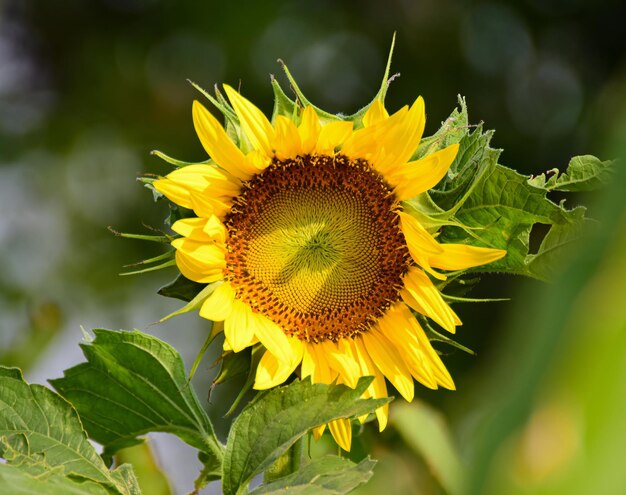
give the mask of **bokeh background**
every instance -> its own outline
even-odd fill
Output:
[[[471,121],[496,130],[493,146],[505,149],[500,162],[529,175],[566,165],[572,155],[590,153],[605,159],[623,155],[626,145],[626,47],[623,36],[626,6],[622,1],[546,0],[467,2],[447,0],[203,2],[163,0],[6,0],[0,3],[0,363],[24,367],[28,380],[41,383],[80,361],[81,328],[140,328],[171,342],[191,363],[208,329],[194,314],[159,325],[152,324],[181,305],[155,293],[175,275],[167,270],[135,277],[119,277],[124,266],[161,253],[162,247],[115,237],[107,228],[144,234],[161,227],[165,212],[135,178],[144,173],[165,174],[170,168],[148,153],[156,148],[189,162],[206,158],[191,126],[191,101],[200,95],[185,81],[189,78],[207,89],[222,81],[242,88],[243,93],[269,113],[272,103],[269,73],[281,78],[278,57],[286,62],[310,100],[329,111],[352,113],[369,101],[379,87],[393,32],[398,32],[392,71],[402,73],[389,90],[387,104],[392,110],[423,94],[427,107],[427,134],[435,131],[456,105],[457,93],[467,97]],[[441,347],[458,387],[458,392],[420,392],[414,407],[392,406],[392,425],[380,436],[367,427],[352,456],[369,452],[381,461],[372,482],[358,493],[437,494],[460,487],[471,493],[625,493],[626,472],[619,464],[626,436],[626,285],[624,214],[625,175],[618,173],[610,187],[598,193],[569,197],[567,205],[590,204],[589,214],[601,221],[593,236],[577,245],[574,258],[551,285],[507,277],[489,277],[474,296],[511,297],[511,302],[458,307],[463,323],[458,340],[478,352],[476,357]],[[155,435],[150,443],[170,479],[172,494],[190,492],[198,469],[192,450],[167,435]],[[223,417],[237,385],[218,387],[208,399],[215,352],[204,361],[194,383],[223,434],[229,422]],[[161,481],[146,494],[171,493]],[[202,493],[218,493],[214,485]]]

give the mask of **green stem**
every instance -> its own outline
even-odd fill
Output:
[[[264,482],[268,483],[293,473],[297,471],[301,464],[303,445],[303,439],[300,438],[280,457],[265,471],[264,478]]]

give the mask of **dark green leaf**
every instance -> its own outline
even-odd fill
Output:
[[[311,384],[309,380],[296,381],[289,385],[274,389],[258,397],[248,405],[234,422],[229,434],[224,458],[222,484],[225,495],[232,495],[243,492],[252,478],[267,468],[304,434],[311,429],[338,418],[359,416],[373,411],[391,399],[360,399],[363,392],[371,382],[371,377],[360,378],[355,390],[343,385]]]
[[[188,382],[182,359],[176,350],[167,343],[138,331],[128,332],[96,329],[96,339],[92,343],[80,344],[87,362],[66,370],[63,378],[51,380],[52,385],[76,407],[91,438],[105,446],[105,454],[110,455],[121,448],[135,444],[140,441],[137,437],[153,431],[168,432],[176,435],[189,444],[210,455],[216,474],[219,469],[222,453],[222,447],[217,440],[207,415],[200,405],[196,395]]]
[[[179,274],[175,280],[160,288],[157,292],[160,295],[167,297],[174,298],[189,302],[202,291],[206,284],[197,283],[188,279],[181,274]]]
[[[0,464],[0,493],[8,495],[108,495],[112,493],[102,485],[89,481],[82,481],[76,480],[66,477],[57,470],[48,472],[36,477],[14,466],[5,464]]]
[[[605,185],[609,182],[612,172],[612,167],[613,163],[610,161],[601,161],[596,157],[591,155],[575,156],[571,159],[566,171],[559,174],[559,169],[554,169],[529,180],[530,184],[536,187],[544,189],[548,191],[564,191],[568,192],[587,191],[597,189]]]
[[[0,366],[0,454],[8,462],[29,475],[41,476],[53,470],[61,477],[71,476],[76,479],[87,480],[105,487],[111,493],[126,495],[133,495],[139,493],[134,474],[126,468],[110,472],[93,446],[88,440],[77,413],[70,403],[51,390],[41,385],[29,385],[23,379],[19,370]],[[15,474],[7,471],[3,476],[15,476]]]
[[[477,271],[504,272],[546,278],[548,274],[529,268],[529,238],[532,224],[539,223],[555,226],[562,231],[577,230],[576,224],[580,221],[580,214],[566,210],[547,199],[545,191],[529,185],[525,176],[500,165],[495,165],[472,188],[462,203],[458,205],[455,217],[465,228],[455,227],[446,227],[440,237],[441,242],[458,242],[507,250],[507,257],[483,267],[479,267]]]
[[[358,486],[367,482],[373,474],[372,470],[376,463],[368,458],[356,464],[346,459],[336,456],[326,456],[321,458],[313,460],[295,473],[259,487],[252,491],[250,495],[343,495],[349,493]]]

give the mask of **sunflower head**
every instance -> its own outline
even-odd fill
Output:
[[[462,322],[440,294],[438,283],[445,280],[448,272],[486,264],[505,256],[506,251],[460,244],[443,244],[436,241],[437,232],[412,214],[405,202],[426,193],[444,177],[458,153],[458,143],[415,158],[425,125],[424,102],[421,97],[390,115],[384,105],[387,77],[374,101],[352,117],[333,116],[317,108],[306,100],[287,71],[298,98],[296,102],[287,98],[276,81],[272,81],[277,103],[271,120],[241,94],[228,86],[215,97],[205,94],[226,118],[225,127],[199,102],[193,102],[193,123],[210,160],[180,167],[152,184],[156,190],[178,205],[188,209],[192,215],[176,222],[171,228],[180,236],[172,241],[179,270],[188,279],[208,285],[199,315],[223,324],[225,350],[237,352],[254,345],[265,349],[256,372],[255,389],[266,389],[283,383],[295,372],[322,384],[338,381],[353,387],[360,376],[375,376],[364,396],[378,398],[387,396],[386,378],[409,402],[414,397],[414,378],[429,388],[454,388],[454,383],[419,321],[426,317],[451,333]],[[341,447],[350,450],[351,426],[346,418],[327,425]],[[386,405],[376,412],[381,431],[387,423]]]

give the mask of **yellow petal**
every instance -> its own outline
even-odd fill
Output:
[[[251,320],[253,324],[254,333],[267,350],[273,354],[278,359],[286,363],[291,363],[293,358],[293,350],[290,344],[288,337],[278,325],[259,313],[251,312]]]
[[[447,277],[433,270],[430,265],[428,256],[442,253],[443,249],[440,245],[424,227],[420,223],[416,218],[404,212],[399,211],[400,225],[406,240],[407,246],[413,260],[429,273],[441,280],[445,280]]]
[[[386,177],[393,174],[395,170],[405,165],[417,148],[422,136],[425,124],[424,101],[420,96],[410,108],[407,113],[405,118],[385,132],[379,139],[380,143],[381,152],[373,163],[374,167]],[[392,117],[382,122],[389,122],[394,118]]]
[[[319,117],[312,106],[307,106],[302,113],[301,120],[298,130],[300,136],[302,149],[302,154],[309,154],[314,152],[317,143],[321,128]]]
[[[426,274],[416,268],[411,268],[403,279],[405,287],[401,292],[401,296],[406,304],[416,311],[430,318],[436,322],[451,333],[455,333],[455,326],[460,325],[461,321],[451,308],[443,299],[440,292],[433,284]]]
[[[349,452],[351,448],[352,432],[351,423],[349,419],[342,418],[330,422],[328,425],[330,431],[337,444],[345,451]]]
[[[319,154],[330,154],[334,153],[335,149],[341,146],[351,134],[353,129],[353,122],[338,121],[326,124],[321,129],[316,145],[315,152]]]
[[[455,390],[455,386],[449,372],[443,363],[438,353],[436,352],[426,334],[417,321],[415,321],[414,329],[414,333],[417,337],[422,347],[426,352],[430,366],[432,372],[439,385],[450,390]]]
[[[225,267],[225,249],[219,245],[203,242],[199,242],[191,238],[177,238],[172,241],[171,244],[174,248],[190,257],[194,258],[197,262],[210,267]]]
[[[342,148],[342,153],[351,158],[361,158],[369,160],[376,167],[376,160],[380,155],[387,135],[392,134],[397,127],[402,125],[409,108],[405,106],[390,117],[375,124],[357,130],[347,139]]]
[[[215,211],[220,209],[222,204],[226,204],[230,199],[238,194],[241,183],[237,178],[213,166],[207,165],[189,165],[178,169],[169,174],[166,178],[153,182],[153,186],[173,202],[184,207],[193,209],[199,217],[208,217]]]
[[[361,368],[361,372],[362,376],[374,376],[374,379],[364,394],[364,397],[382,398],[387,397],[387,389],[384,377],[380,371],[372,361],[365,348],[362,338],[358,337],[350,342],[357,360]],[[379,424],[379,431],[383,431],[387,424],[389,408],[389,404],[384,405],[375,411]]]
[[[429,388],[433,389],[437,389],[437,381],[432,371],[429,356],[419,339],[416,332],[416,325],[420,326],[413,315],[404,303],[398,303],[388,309],[383,317],[379,319],[378,323],[385,336],[395,345],[408,368],[414,378]]]
[[[254,314],[249,306],[241,301],[235,298],[232,304],[232,310],[229,316],[225,319],[224,328],[224,332],[225,338],[234,352],[239,352],[245,348],[253,344],[255,326],[253,320]]]
[[[291,363],[285,363],[279,360],[271,353],[267,351],[264,354],[259,363],[256,374],[254,388],[258,390],[263,390],[271,388],[281,384],[286,381],[300,363],[302,359],[302,354],[303,344],[296,338],[291,338],[292,349],[294,358]]]
[[[377,99],[370,106],[365,114],[363,118],[363,123],[365,127],[371,126],[376,123],[389,117],[389,115],[385,108],[383,103]]]
[[[508,253],[504,250],[472,246],[461,244],[441,244],[442,252],[429,256],[429,261],[431,265],[444,270],[458,270],[487,264],[502,258]]]
[[[231,314],[235,297],[235,292],[230,283],[225,282],[216,288],[213,292],[204,302],[199,313],[201,317],[214,321],[223,321],[228,318]]]
[[[326,427],[326,424],[324,424],[320,426],[319,427],[313,428],[312,432],[315,439],[317,442],[321,437]]]
[[[459,148],[459,144],[454,144],[418,160],[407,163],[403,166],[396,169],[388,178],[389,182],[394,185],[396,194],[400,200],[408,200],[432,188],[440,182],[447,172],[456,157]]]
[[[274,147],[276,155],[279,159],[283,159],[292,158],[302,153],[302,148],[300,136],[298,130],[292,120],[284,116],[280,115],[276,117],[275,126],[275,138]]]
[[[204,148],[211,158],[221,167],[237,178],[247,180],[260,171],[255,167],[249,163],[242,151],[234,144],[227,134],[222,126],[204,106],[196,100],[193,103],[192,113],[195,130]]]
[[[412,377],[397,349],[380,331],[376,326],[372,326],[368,331],[363,333],[362,338],[366,349],[372,360],[383,374],[396,388],[407,401],[412,401],[414,396],[414,386]]]
[[[329,365],[337,371],[349,387],[355,388],[360,377],[360,367],[353,354],[352,350],[345,340],[347,339],[343,339],[336,343],[328,341],[317,345],[321,347],[321,351],[327,357]]]
[[[212,189],[208,189],[200,193],[193,193],[190,195],[191,203],[191,207],[198,216],[207,218],[213,215],[217,216],[219,218],[223,218],[232,205],[231,197],[223,197],[216,196]]]
[[[319,344],[309,343],[304,344],[301,372],[303,378],[310,376],[312,383],[322,383],[331,384],[337,377],[337,372],[330,368],[327,357]]]
[[[206,226],[207,220],[206,218],[191,217],[193,218],[186,218],[176,221],[171,227],[173,231],[185,237],[200,241],[208,241],[208,236],[203,232],[203,228]]]
[[[223,223],[219,219],[216,215],[211,215],[206,222],[205,226],[203,227],[203,231],[211,240],[222,244],[225,242],[226,234],[226,229]]]
[[[172,230],[177,233],[189,239],[199,242],[209,243],[214,242],[224,244],[226,231],[224,225],[215,215],[211,215],[208,219],[195,217],[190,218],[186,218],[179,220],[172,225]]]
[[[274,129],[269,121],[262,112],[252,103],[241,95],[230,86],[224,84],[224,88],[233,107],[239,119],[241,126],[252,145],[255,149],[263,151],[267,157],[273,156],[273,151],[271,145],[275,139]]]
[[[182,251],[177,250],[175,256],[176,265],[182,274],[187,278],[193,281],[201,283],[209,283],[214,282],[223,278],[223,270],[225,266],[225,261],[223,266],[210,266],[196,260],[196,259]]]

